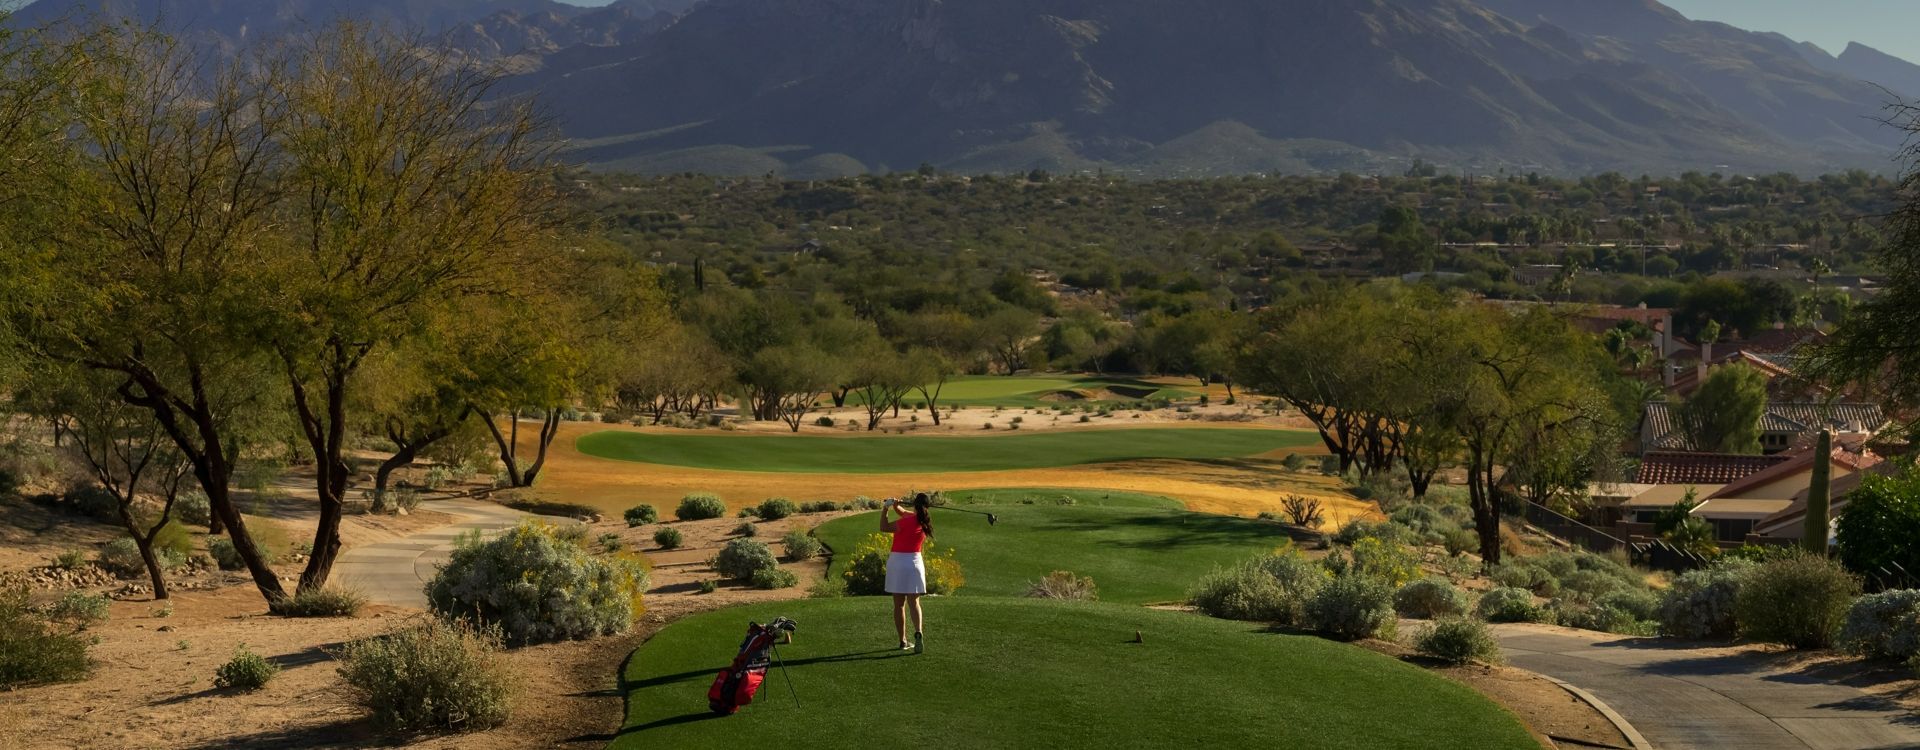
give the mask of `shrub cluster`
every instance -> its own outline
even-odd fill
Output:
[[[757,525],[750,521],[743,521],[733,529],[732,534],[744,538],[749,538],[757,536]]]
[[[135,578],[147,575],[147,568],[136,543],[132,538],[122,537],[109,543],[99,554],[98,562],[103,568],[121,578]],[[186,556],[169,547],[164,547],[156,541],[152,550],[163,572],[173,570],[186,562]]]
[[[726,514],[726,505],[719,497],[709,494],[697,493],[684,496],[675,511],[675,515],[678,520],[684,521],[720,518]]]
[[[623,514],[625,520],[630,528],[658,522],[658,510],[652,504],[641,504],[628,509]]]
[[[480,630],[427,617],[422,621],[387,635],[346,644],[339,653],[340,672],[354,701],[369,711],[377,725],[396,731],[456,730],[473,731],[498,726],[508,718],[513,685],[509,667],[500,654],[501,638],[497,632]]]
[[[827,501],[817,501],[802,503],[799,507],[799,512],[806,514],[823,513],[835,512],[841,509],[841,505],[829,500]]]
[[[785,518],[798,512],[798,507],[790,499],[777,497],[764,500],[756,508],[758,517],[764,520],[777,520]]]
[[[23,588],[0,589],[0,690],[36,685],[74,681],[84,678],[92,666],[87,653],[91,640],[65,629],[59,628],[29,607],[28,592]]]
[[[818,556],[823,546],[817,539],[803,529],[791,529],[782,536],[781,542],[786,554],[786,559],[791,562],[796,562],[808,560]]]
[[[891,536],[875,532],[859,543],[848,557],[846,566],[841,576],[846,594],[861,596],[885,594],[885,567],[891,548]],[[964,574],[951,549],[941,550],[929,547],[922,556],[926,571],[928,593],[950,596],[965,584]]]
[[[1307,603],[1307,618],[1315,630],[1340,640],[1356,640],[1392,632],[1395,621],[1393,602],[1394,590],[1382,580],[1364,575],[1350,574],[1335,577],[1322,586]]]
[[[1467,594],[1447,581],[1439,579],[1423,579],[1407,583],[1396,592],[1394,598],[1395,609],[1403,616],[1422,619],[1434,619],[1465,614],[1468,610],[1469,602]]]
[[[206,526],[211,523],[212,515],[209,498],[202,491],[195,489],[181,491],[175,501],[172,511],[173,517],[182,523],[197,526]]]
[[[1329,579],[1325,570],[1298,554],[1279,553],[1252,558],[1232,568],[1216,570],[1203,579],[1189,595],[1188,602],[1206,615],[1227,619],[1272,622],[1285,626],[1303,626],[1307,624],[1307,605]]]
[[[315,589],[300,589],[292,596],[270,604],[269,609],[274,614],[286,617],[303,618],[352,617],[366,604],[367,598],[356,590],[334,587],[324,587]]]
[[[250,691],[261,689],[281,671],[280,667],[243,646],[237,649],[234,657],[219,667],[216,672],[215,687],[222,689],[234,689]]]
[[[1850,653],[1870,658],[1910,660],[1920,653],[1920,589],[1886,591],[1861,597],[1851,605],[1836,641],[1837,645]]]
[[[1551,615],[1546,609],[1536,605],[1532,593],[1524,589],[1512,587],[1504,587],[1490,591],[1482,596],[1476,607],[1476,614],[1485,621],[1500,623],[1525,622],[1551,622]]]
[[[757,569],[749,580],[750,584],[757,589],[767,590],[789,588],[796,586],[798,582],[798,576],[791,572],[777,567]]]
[[[595,557],[579,546],[559,539],[551,527],[530,520],[487,543],[472,537],[463,540],[448,563],[426,587],[430,609],[443,616],[467,621],[477,626],[497,627],[509,643],[522,644],[581,638],[626,631],[640,610],[640,598],[648,583],[648,573],[641,564],[627,559]]]
[[[1724,640],[1733,638],[1738,633],[1736,611],[1740,589],[1754,564],[1739,560],[1724,560],[1708,568],[1688,572],[1678,577],[1661,596],[1655,613],[1661,634],[1673,637],[1698,640],[1714,639]]]
[[[45,618],[50,622],[62,624],[76,631],[83,630],[106,621],[109,617],[110,599],[104,595],[91,595],[77,591],[68,591],[45,611]]]
[[[1470,662],[1499,663],[1502,659],[1499,646],[1486,624],[1478,620],[1464,617],[1447,617],[1427,625],[1415,637],[1415,648],[1420,653],[1451,664],[1465,664]]]
[[[766,544],[744,538],[739,538],[729,542],[711,561],[713,569],[725,578],[734,580],[745,581],[751,580],[756,572],[764,569],[777,568],[778,561]]]
[[[684,540],[682,532],[672,527],[664,527],[657,530],[653,536],[654,543],[662,549],[674,549],[680,547]]]
[[[1069,571],[1054,571],[1046,576],[1029,584],[1026,597],[1037,598],[1086,601],[1098,601],[1097,587],[1091,576],[1079,576]]]
[[[1742,635],[1751,639],[1805,649],[1822,648],[1831,644],[1860,589],[1859,580],[1835,561],[1816,555],[1795,555],[1757,565],[1746,577],[1736,599],[1736,618]]]

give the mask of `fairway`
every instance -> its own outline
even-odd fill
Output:
[[[1312,637],[1269,634],[1256,625],[1113,604],[965,597],[927,600],[927,653],[918,656],[894,650],[886,601],[874,598],[807,600],[739,607],[695,616],[670,625],[634,653],[623,676],[629,714],[612,748],[890,747],[977,748],[1263,747],[1392,750],[1445,746],[1489,750],[1539,748],[1512,716],[1466,687],[1369,651]],[[715,673],[733,657],[749,620],[765,621],[785,614],[800,624],[793,643],[779,648],[790,675],[772,671],[754,703],[728,718],[707,711],[705,693]],[[1130,643],[1138,630],[1145,643]]]
[[[1102,601],[1139,604],[1181,600],[1195,582],[1215,567],[1230,565],[1284,543],[1286,536],[1272,523],[1245,518],[1188,512],[1169,498],[1101,490],[1016,490],[957,491],[949,495],[951,503],[997,514],[998,524],[989,526],[983,516],[934,510],[935,548],[952,549],[968,581],[959,596],[1023,596],[1029,583],[1058,569],[1094,578]],[[839,575],[857,542],[878,531],[874,513],[838,519],[820,526],[814,532],[835,554],[829,575]],[[1061,498],[1072,498],[1073,505],[1061,504]]]
[[[1243,457],[1315,444],[1315,435],[1303,431],[1252,429],[1138,428],[1130,429],[1081,430],[968,437],[892,437],[784,436],[648,433],[624,431],[604,431],[581,436],[575,445],[581,453],[608,459],[719,470],[785,473],[836,473],[869,474],[991,471],[1059,467],[1143,459],[1218,459]]]
[[[1078,403],[1121,403],[1152,399],[1176,400],[1193,399],[1200,395],[1197,384],[1190,390],[1149,381],[1125,378],[1060,374],[1049,376],[965,376],[951,379],[940,392],[939,403],[942,407],[961,406],[1046,407]],[[908,404],[923,402],[921,395],[916,391],[908,394],[904,401]],[[849,395],[849,406],[863,403],[857,392]]]

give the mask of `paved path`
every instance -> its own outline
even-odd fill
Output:
[[[1920,747],[1920,720],[1886,699],[1752,656],[1712,648],[1698,649],[1657,639],[1635,638],[1525,625],[1501,625],[1494,629],[1512,665],[1555,677],[1593,693],[1617,711],[1655,747],[1664,750],[1714,749],[1761,750],[1868,750]]]
[[[421,507],[454,516],[456,523],[423,531],[398,540],[350,548],[342,552],[335,564],[333,578],[345,585],[359,590],[375,603],[425,608],[424,585],[450,557],[456,539],[462,534],[477,530],[483,533],[495,533],[515,526],[530,515],[494,503],[467,499],[427,501]]]

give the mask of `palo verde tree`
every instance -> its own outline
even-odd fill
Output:
[[[1233,366],[1244,385],[1292,406],[1313,423],[1328,451],[1338,458],[1342,473],[1358,463],[1364,473],[1387,471],[1398,452],[1388,414],[1390,362],[1400,344],[1387,334],[1393,329],[1392,306],[1377,289],[1357,289],[1311,295],[1265,312],[1254,321],[1238,346]]]
[[[419,41],[344,24],[285,48],[284,73],[268,91],[284,104],[286,116],[273,136],[283,167],[278,188],[286,193],[277,210],[289,234],[273,255],[276,309],[269,341],[284,370],[297,423],[315,459],[320,514],[309,561],[299,580],[302,590],[324,587],[340,547],[338,528],[352,471],[343,452],[355,424],[348,412],[355,375],[370,355],[421,334],[435,319],[435,307],[465,297],[496,295],[501,302],[549,256],[557,254],[558,210],[543,129],[526,104],[493,96],[494,79],[451,54],[435,54]]]
[[[1678,406],[1675,413],[1680,430],[1694,449],[1707,452],[1754,454],[1760,453],[1760,426],[1766,410],[1768,380],[1759,371],[1743,363],[1734,363],[1713,368],[1692,394]]]

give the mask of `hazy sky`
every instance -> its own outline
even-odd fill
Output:
[[[1800,41],[1813,41],[1837,56],[1853,40],[1912,61],[1920,61],[1920,36],[1914,33],[1920,26],[1920,0],[1663,0],[1670,6],[1695,19],[1721,21],[1750,30],[1778,32]]]

